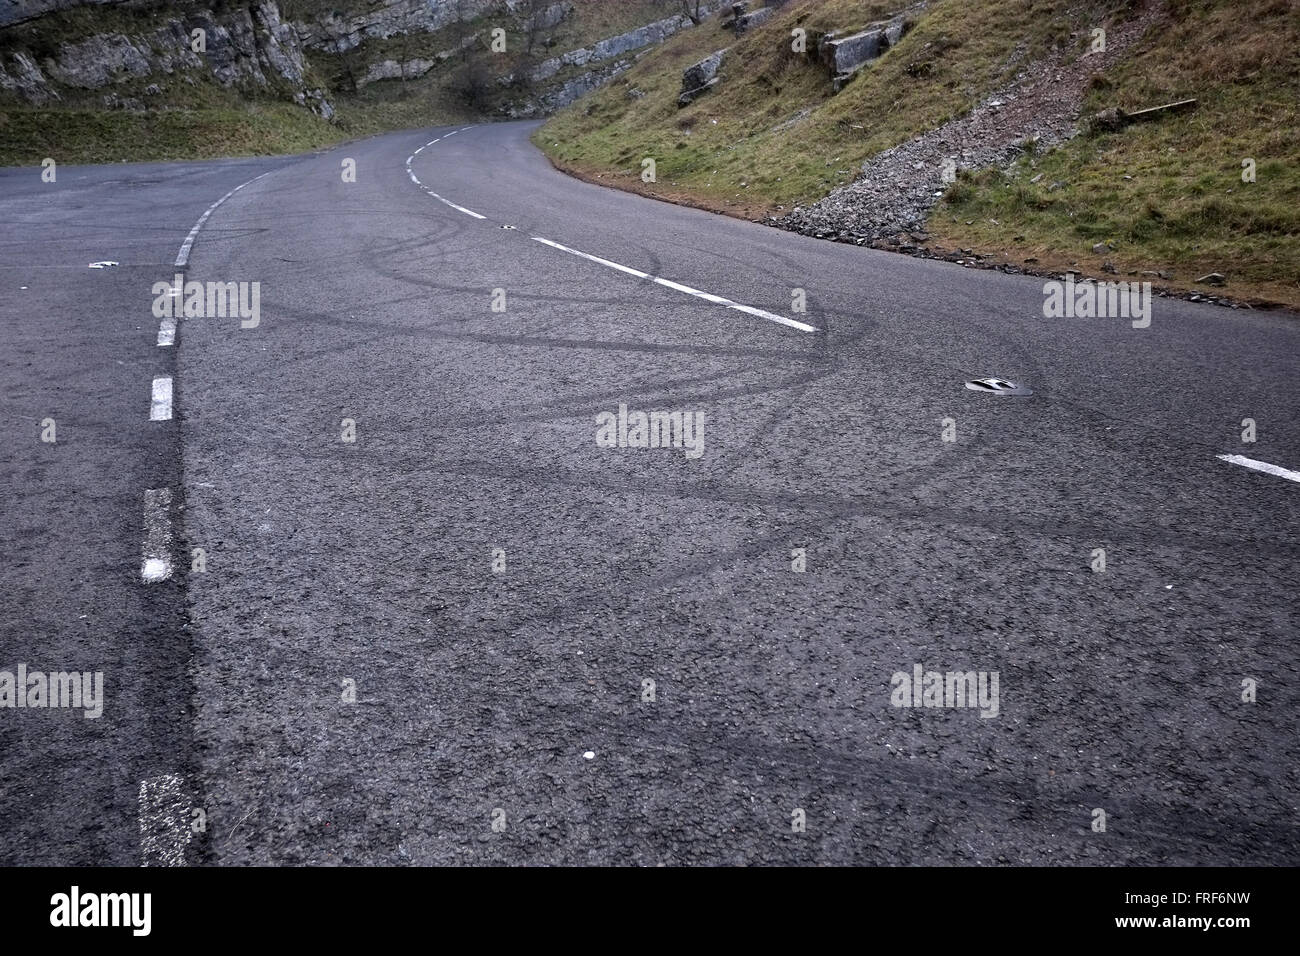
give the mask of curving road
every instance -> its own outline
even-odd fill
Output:
[[[103,670],[105,712],[0,709],[0,863],[431,864],[455,863],[1290,864],[1300,863],[1300,742],[1294,662],[1300,499],[1300,327],[1295,316],[1155,299],[1148,329],[1121,319],[1044,319],[1042,281],[837,245],[585,184],[556,173],[528,140],[535,123],[397,133],[294,159],[62,169],[52,185],[35,170],[0,170],[4,421],[0,669]],[[162,347],[151,286],[173,277],[180,254],[188,282],[259,282],[260,322],[190,317]],[[997,710],[892,706],[891,677],[922,670],[998,672]],[[699,448],[602,448],[598,416],[621,408],[694,415]],[[963,383],[992,375],[1031,385],[1030,397],[980,394]],[[171,378],[172,416],[151,420],[154,378]],[[1236,455],[1285,470],[1261,472],[1218,457]],[[146,581],[151,554],[175,572]],[[58,422],[57,443],[40,441],[45,418]]]

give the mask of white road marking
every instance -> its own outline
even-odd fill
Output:
[[[791,328],[806,332],[819,332],[816,327],[774,313],[737,303],[731,300],[718,296],[628,267],[563,245],[541,237],[533,236],[534,240],[554,248],[576,256],[637,277],[650,280],[663,286],[751,315],[766,319]]]
[[[1300,483],[1300,472],[1290,470],[1264,462],[1237,455],[1217,455],[1218,459],[1250,469],[1259,471]]]
[[[169,488],[146,490],[144,506],[144,539],[142,551],[142,580],[146,583],[154,583],[168,579],[172,574],[170,505],[172,500],[172,494]]]
[[[152,390],[150,416],[150,421],[163,421],[172,419],[172,404],[173,382],[171,377],[155,377],[152,383]]]
[[[406,160],[406,166],[409,178],[430,196],[456,210],[479,220],[486,220],[485,216],[457,204],[441,196],[422,183],[416,176],[411,167],[415,153]],[[424,145],[430,146],[452,135],[457,131],[453,131]],[[417,155],[421,150],[416,150]]]
[[[183,791],[183,780],[179,775],[169,774],[143,780],[139,793],[139,816],[141,836],[141,862],[143,866],[185,866],[185,850],[192,837],[190,818],[191,809]]]
[[[194,242],[201,228],[213,212],[221,205],[237,192],[272,172],[268,171],[234,188],[208,207],[188,234],[181,247],[174,264],[177,267],[185,267]]]
[[[428,194],[456,210],[479,220],[486,220],[485,216],[457,204],[426,188]]]
[[[161,322],[157,340],[157,346],[169,346],[174,345],[176,329],[176,319],[169,317],[164,317]]]
[[[105,261],[93,262],[88,264],[88,267],[92,269],[101,269],[118,266],[120,262],[107,260]]]

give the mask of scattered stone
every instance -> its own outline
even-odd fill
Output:
[[[731,26],[737,37],[748,31],[762,25],[774,15],[776,9],[769,7],[764,7],[755,11],[743,14],[735,18]]]
[[[1222,286],[1226,284],[1226,279],[1224,275],[1216,272],[1212,272],[1201,277],[1195,280],[1197,284],[1208,284],[1218,286]]]
[[[689,67],[683,72],[682,91],[678,101],[679,108],[686,106],[719,82],[718,72],[727,51],[725,48],[714,53]]]

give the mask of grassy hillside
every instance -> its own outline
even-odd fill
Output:
[[[1152,33],[1139,55],[1128,59],[1095,84],[1085,102],[1088,113],[1116,104],[1129,110],[1196,96],[1197,111],[1111,133],[1083,136],[1035,161],[1025,160],[1007,174],[991,171],[958,185],[929,221],[936,237],[952,245],[975,246],[1014,262],[1033,256],[1049,267],[1074,266],[1098,275],[1106,259],[1120,271],[1164,270],[1173,288],[1199,288],[1193,280],[1212,271],[1228,276],[1227,294],[1300,307],[1300,4],[1277,0],[1251,3],[1180,0],[1170,5],[1175,27]],[[1256,182],[1242,182],[1242,160],[1255,159]],[[1100,241],[1109,244],[1103,255],[1090,251]]]
[[[1197,111],[1128,127],[1121,132],[1081,136],[1042,156],[1027,155],[1008,176],[992,170],[959,179],[927,222],[935,245],[972,247],[1018,264],[1026,260],[1099,274],[1105,260],[1120,272],[1164,271],[1172,288],[1189,288],[1196,277],[1214,270],[1228,275],[1227,294],[1300,307],[1300,5],[1292,0],[1169,0],[1160,23],[1088,89],[1084,113],[1115,106],[1133,109],[1187,97],[1200,100]],[[1083,54],[1092,26],[1124,22],[1139,5],[1075,0],[932,0],[905,38],[836,95],[824,70],[789,51],[791,28],[852,30],[899,10],[903,3],[874,0],[794,0],[763,27],[737,40],[716,21],[675,37],[610,86],[555,116],[534,138],[560,167],[609,183],[753,218],[814,202],[857,175],[863,160],[959,116],[1059,46],[1073,56]],[[733,42],[719,86],[684,109],[676,105],[684,67]],[[657,159],[658,184],[640,183],[641,158]],[[1257,160],[1257,183],[1241,183],[1241,159]],[[1104,255],[1090,252],[1101,241],[1111,242]]]

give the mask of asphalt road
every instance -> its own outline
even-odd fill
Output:
[[[1295,316],[1155,299],[1148,329],[1114,318],[1044,319],[1042,281],[837,245],[584,184],[554,172],[528,140],[534,123],[398,133],[292,159],[64,169],[47,185],[36,170],[0,170],[3,410],[0,667],[105,672],[105,713],[0,708],[0,863],[425,864],[464,863],[1297,864],[1300,739],[1293,665],[1298,616],[1300,482],[1220,460],[1230,454],[1300,470],[1300,324]],[[152,284],[171,279],[180,244],[212,202],[263,172],[209,214],[189,253],[188,281],[260,283],[260,323],[211,316],[181,320],[175,346],[158,347]],[[997,709],[893,706],[892,676],[922,670],[998,673]],[[598,417],[624,406],[694,415],[702,449],[601,447]],[[172,577],[143,581],[147,489],[170,489]],[[1031,385],[1032,397],[978,394],[963,383],[992,375]],[[151,381],[173,378],[173,418],[150,421]],[[58,421],[57,443],[40,441],[45,418]],[[1256,420],[1257,442],[1241,441],[1243,418]]]

